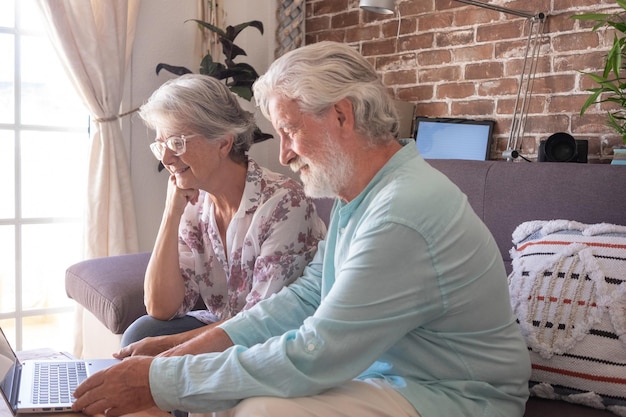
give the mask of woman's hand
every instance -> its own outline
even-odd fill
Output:
[[[173,174],[170,177],[168,185],[166,201],[166,211],[182,215],[185,208],[188,203],[195,204],[197,203],[199,196],[199,190],[195,189],[184,189],[177,187],[176,178]]]
[[[155,356],[160,354],[177,345],[177,342],[173,336],[158,336],[154,337],[147,337],[122,348],[117,352],[112,355],[118,359],[122,359],[133,356]]]

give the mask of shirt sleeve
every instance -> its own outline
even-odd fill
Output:
[[[224,323],[222,327],[237,345],[223,353],[174,358],[156,358],[151,367],[151,389],[157,405],[165,409],[181,408],[186,410],[209,411],[217,407],[232,406],[241,398],[263,395],[274,395],[287,397],[312,395],[356,377],[376,361],[393,345],[420,323],[441,312],[442,306],[435,284],[417,285],[415,271],[419,270],[425,282],[436,282],[427,278],[435,275],[428,254],[427,245],[418,233],[407,227],[392,222],[369,226],[361,235],[355,237],[328,293],[321,302],[313,295],[317,289],[311,287],[311,277],[305,276],[276,296],[259,304],[242,316]],[[294,322],[280,316],[292,313],[291,305],[280,304],[286,300],[300,306],[295,310],[299,319],[314,310],[313,315],[303,320],[300,326],[281,332]],[[324,268],[334,265],[333,260],[325,257]],[[270,324],[258,325],[269,317],[273,318]]]

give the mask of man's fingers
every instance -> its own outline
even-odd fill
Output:
[[[87,392],[101,385],[104,381],[104,370],[99,371],[91,376],[77,387],[73,394],[76,399],[82,396]]]
[[[81,401],[76,401],[72,406],[72,410],[77,412],[81,412],[88,415],[93,415],[103,413],[108,409],[107,401],[104,399],[98,400],[92,403],[84,404],[85,400],[84,399]]]

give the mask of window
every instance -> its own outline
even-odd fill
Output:
[[[0,187],[0,325],[17,350],[51,347],[67,351],[72,351],[74,327],[74,304],[65,294],[64,278],[66,268],[82,258],[82,218],[85,201],[89,135],[89,116],[70,83],[44,30],[40,11],[34,0],[1,0],[0,5],[0,130],[0,146],[3,164],[3,176]]]

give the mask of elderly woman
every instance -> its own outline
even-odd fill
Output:
[[[246,155],[258,130],[253,115],[241,108],[235,96],[220,81],[206,75],[190,74],[165,82],[140,109],[140,114],[146,125],[156,131],[156,140],[149,147],[170,173],[164,213],[145,277],[145,302],[148,314],[135,321],[122,336],[122,347],[148,336],[178,334],[228,319],[274,293],[297,278],[316,252],[317,244],[325,235],[325,225],[318,216],[312,200],[306,197],[300,184],[292,179],[261,167]],[[192,311],[200,296],[207,309]]]

